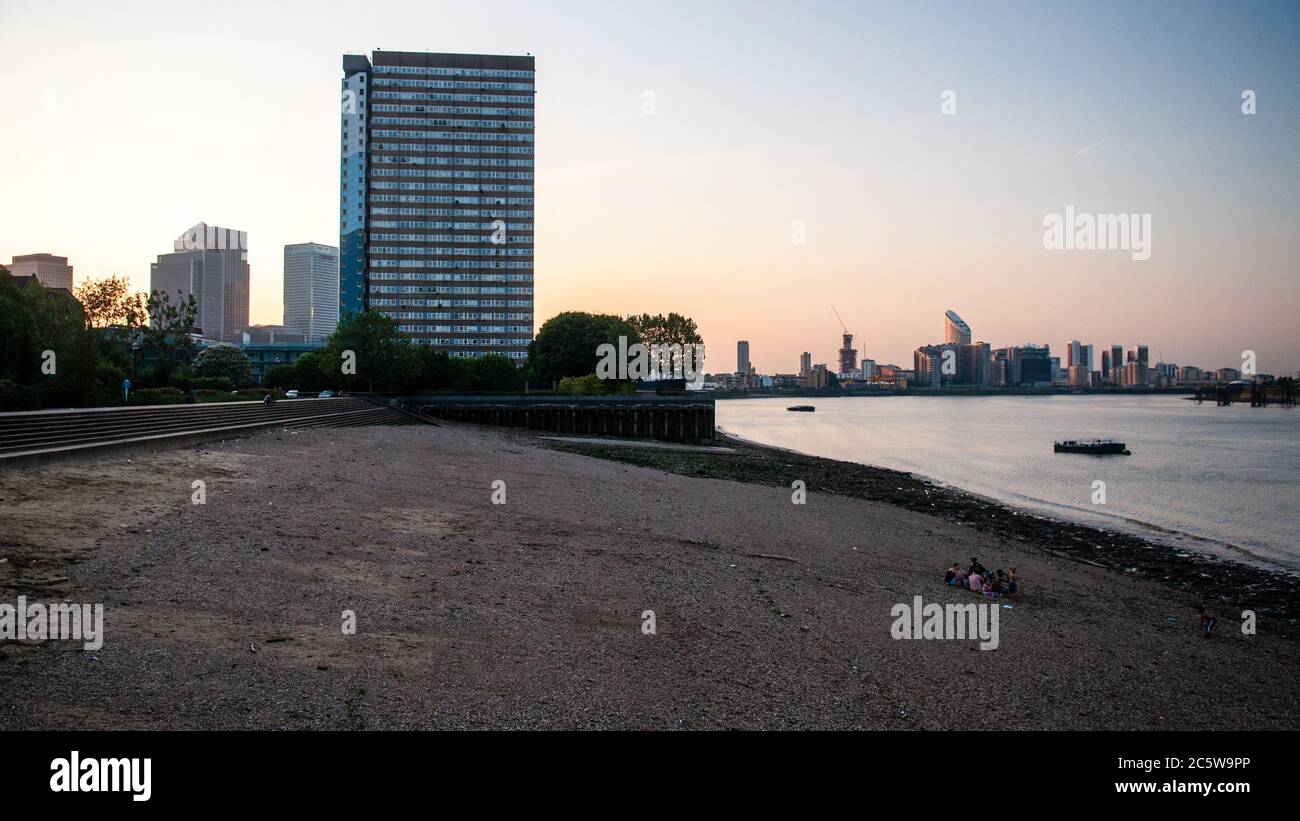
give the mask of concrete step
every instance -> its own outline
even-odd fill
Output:
[[[49,457],[130,445],[157,444],[171,440],[192,442],[271,427],[354,427],[368,425],[402,425],[427,423],[419,417],[357,397],[343,397],[331,399],[283,400],[270,407],[256,402],[47,411],[0,414],[0,464],[14,464]]]

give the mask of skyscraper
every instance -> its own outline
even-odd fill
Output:
[[[283,322],[284,328],[302,333],[307,342],[324,341],[334,330],[339,320],[339,262],[338,249],[332,246],[314,243],[289,244],[284,247]]]
[[[173,242],[174,252],[160,255],[151,266],[151,290],[167,294],[173,303],[192,293],[196,302],[196,325],[208,338],[236,342],[241,341],[243,329],[248,326],[250,271],[247,259],[247,232],[211,226],[200,221]]]
[[[971,328],[953,311],[948,309],[945,314],[945,344],[956,344],[969,345],[972,340]]]
[[[853,343],[853,335],[845,332],[842,336],[842,346],[839,352],[839,373],[847,373],[856,371],[858,367],[858,351],[852,347]]]
[[[799,375],[806,377],[812,369],[811,352],[801,352]]]
[[[69,265],[67,257],[60,257],[45,252],[13,256],[11,264],[5,266],[14,277],[35,276],[38,282],[46,288],[62,288],[71,291],[73,287],[73,267]]]
[[[743,376],[749,374],[751,365],[750,360],[749,341],[738,341],[737,346],[737,373]]]
[[[370,56],[343,56],[339,305],[342,313],[374,309],[391,315],[414,340],[463,357],[497,353],[523,361],[533,334],[534,57],[376,51]]]

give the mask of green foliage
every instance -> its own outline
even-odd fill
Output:
[[[494,354],[470,359],[460,359],[462,372],[460,384],[456,388],[476,392],[513,392],[522,390],[524,381],[523,373],[506,357]]]
[[[95,341],[86,331],[84,314],[78,302],[56,291],[48,291],[35,280],[23,288],[0,266],[0,352],[0,378],[33,394],[33,400],[10,400],[11,404],[42,407],[92,404],[103,399],[97,377],[97,358]]]
[[[210,391],[220,391],[228,393],[235,387],[229,377],[219,376],[217,377],[192,377],[181,380],[181,390]]]
[[[169,294],[153,290],[146,302],[148,321],[139,331],[146,357],[152,356],[169,376],[176,366],[189,362],[193,355],[195,346],[192,337],[197,310],[196,302],[192,294],[186,294],[173,305]]]
[[[635,327],[629,322],[617,316],[592,314],[583,312],[564,312],[553,317],[542,325],[529,348],[529,366],[535,380],[548,387],[566,377],[579,377],[595,373],[599,358],[597,351],[600,345],[607,343],[617,345],[620,336],[625,336],[629,347],[641,339]]]
[[[184,403],[184,394],[179,388],[166,387],[164,388],[148,388],[137,390],[132,390],[129,401],[131,405],[149,405],[180,404]]]
[[[116,326],[135,327],[142,325],[147,314],[145,297],[141,294],[130,292],[129,280],[124,277],[111,276],[106,278],[85,280],[76,286],[74,294],[83,307],[88,328],[108,328]]]
[[[419,370],[419,358],[417,352],[406,336],[399,331],[396,321],[388,315],[377,311],[350,313],[342,318],[327,343],[319,352],[322,358],[319,364],[313,362],[311,368],[319,367],[335,384],[352,391],[388,391],[401,390]],[[350,359],[344,355],[350,351],[355,357],[355,374],[342,373],[342,367]]]
[[[38,410],[40,409],[40,403],[37,392],[30,389],[11,380],[0,378],[0,412]]]
[[[635,328],[642,343],[648,347],[653,345],[694,344],[703,344],[703,340],[698,331],[697,325],[691,318],[675,313],[670,313],[666,316],[645,314],[628,316],[626,321]]]
[[[267,369],[263,376],[263,386],[270,388],[316,391],[328,389],[337,389],[341,386],[340,369],[337,365],[331,370],[327,362],[327,348],[304,353],[293,364],[277,365]]]
[[[241,386],[248,385],[251,381],[252,367],[251,360],[241,349],[234,345],[222,344],[207,348],[200,352],[194,362],[193,373],[200,378],[224,378],[234,385]]]
[[[560,380],[557,387],[557,392],[566,395],[583,396],[626,395],[635,393],[635,386],[631,383],[625,381],[603,380],[593,374],[580,377],[566,377]]]
[[[300,389],[298,384],[299,380],[298,371],[294,364],[280,364],[265,368],[263,375],[262,386],[270,388],[293,389]]]
[[[506,357],[497,355],[469,358],[451,357],[445,352],[411,343],[389,316],[373,312],[347,315],[323,348],[303,355],[291,365],[268,367],[262,382],[267,387],[313,391],[328,389],[383,392],[426,391],[516,392],[524,389],[523,373]],[[354,355],[356,374],[342,373],[349,350]]]

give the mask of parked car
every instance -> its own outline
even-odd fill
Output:
[[[299,397],[299,391],[295,389],[293,390],[286,391],[285,396],[287,398],[293,399]]]
[[[322,390],[319,395],[320,398],[332,398],[335,396],[335,392],[331,390]]]

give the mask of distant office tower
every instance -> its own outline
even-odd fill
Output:
[[[1191,366],[1180,366],[1177,371],[1177,381],[1184,383],[1200,383],[1204,378],[1203,372],[1199,367]]]
[[[196,324],[205,337],[238,343],[242,338],[242,331],[248,326],[250,269],[247,260],[247,232],[211,226],[200,222],[175,240],[173,253],[159,255],[156,262],[151,264],[151,290],[166,293],[174,305],[179,297],[192,294],[197,302]]]
[[[332,246],[314,243],[289,244],[284,247],[283,322],[286,329],[300,332],[307,342],[323,341],[333,333],[339,318],[339,262],[338,249]]]
[[[1049,345],[1038,346],[1027,342],[1024,346],[1008,348],[1008,379],[1010,385],[1021,385],[1029,387],[1039,387],[1050,386],[1053,379],[1053,368]]]
[[[805,377],[811,372],[812,368],[811,354],[808,352],[802,352],[800,359],[800,376]]]
[[[1112,344],[1110,347],[1110,356],[1111,366],[1110,383],[1116,385],[1120,384],[1120,371],[1122,370],[1124,363],[1122,346]]]
[[[948,359],[952,364],[950,373],[945,373],[945,351],[949,350],[952,346],[926,345],[914,350],[914,381],[919,385],[938,386],[952,381],[955,377],[955,358]]]
[[[1145,366],[1149,363],[1148,354],[1148,346],[1144,345],[1136,345],[1129,348],[1126,362],[1139,362]]]
[[[1126,363],[1120,372],[1119,385],[1126,387],[1144,387],[1148,385],[1150,378],[1146,362],[1135,359]]]
[[[751,367],[749,345],[749,341],[738,341],[737,346],[737,373],[744,375],[748,375]]]
[[[992,383],[992,349],[990,344],[982,341],[965,347],[968,351],[971,359],[970,384],[981,387],[989,387]]]
[[[825,363],[819,363],[811,369],[806,380],[806,387],[813,389],[822,389],[828,387],[829,381],[829,371]]]
[[[1109,383],[1111,379],[1110,349],[1103,349],[1101,357],[1101,367],[1100,372],[1103,383]]]
[[[858,351],[852,347],[853,341],[853,335],[849,333],[842,334],[842,346],[839,352],[839,373],[849,373],[857,370]]]
[[[496,353],[524,361],[533,333],[534,57],[376,51],[370,56],[343,56],[339,304],[342,313],[377,310],[391,315],[415,341],[462,357]]]
[[[5,266],[14,277],[35,276],[38,282],[46,288],[62,288],[71,291],[73,287],[73,267],[69,265],[67,257],[59,257],[45,252],[13,256],[11,264]]]
[[[954,311],[948,310],[945,314],[945,344],[970,344],[972,340],[971,329]]]
[[[1067,368],[1072,368],[1076,366],[1083,366],[1090,373],[1093,369],[1094,346],[1090,345],[1085,345],[1075,339],[1067,345]]]
[[[995,387],[1006,387],[1011,386],[1009,368],[1009,348],[999,348],[992,351],[990,357],[990,386]]]
[[[1239,370],[1232,368],[1222,368],[1214,371],[1214,380],[1221,382],[1231,382],[1240,379],[1241,375]]]

